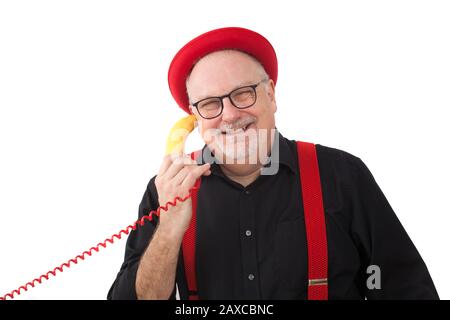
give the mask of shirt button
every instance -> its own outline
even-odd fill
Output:
[[[253,274],[249,274],[248,277],[248,278],[250,281],[254,280],[255,276]]]
[[[250,191],[249,190],[245,190],[245,194],[248,195],[250,194]]]
[[[246,230],[245,235],[249,237],[250,235],[251,237],[252,233],[250,230]]]

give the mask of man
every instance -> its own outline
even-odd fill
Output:
[[[326,230],[325,278],[311,280],[309,273],[316,262],[311,260],[311,239],[308,221],[304,172],[298,166],[300,155],[296,142],[284,138],[275,127],[277,62],[275,52],[267,40],[255,32],[240,28],[221,28],[201,35],[184,46],[173,59],[169,72],[169,85],[173,96],[182,109],[195,115],[205,144],[198,166],[184,155],[166,156],[157,175],[150,180],[139,209],[140,218],[177,197],[186,197],[198,179],[202,183],[195,198],[196,210],[191,209],[194,196],[161,212],[160,217],[133,231],[128,238],[124,262],[108,294],[108,299],[174,299],[177,287],[182,300],[195,295],[202,299],[307,299],[310,288],[319,284],[328,299],[437,299],[438,295],[424,263],[368,169],[360,159],[343,151],[315,144],[321,187],[320,202]],[[184,237],[195,214],[195,271],[185,270],[186,258],[181,249]],[[185,279],[195,273],[195,294]]]

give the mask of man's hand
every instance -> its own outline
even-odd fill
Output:
[[[163,161],[158,174],[155,180],[155,184],[157,191],[159,204],[164,205],[169,201],[173,201],[177,196],[183,198],[189,194],[189,190],[193,187],[197,179],[203,175],[207,176],[211,174],[209,162],[200,166],[193,160],[189,157],[183,154],[177,155],[166,155]],[[192,215],[192,202],[190,198],[183,202],[178,201],[176,206],[169,206],[168,211],[160,210],[159,229],[165,233],[181,237],[183,236],[189,225]]]

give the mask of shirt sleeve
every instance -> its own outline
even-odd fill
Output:
[[[353,237],[357,243],[362,257],[366,283],[362,284],[367,299],[439,299],[438,295],[430,275],[425,264],[416,248],[394,212],[368,168],[360,159],[355,157],[353,165],[353,180],[355,184],[352,189],[351,204],[353,219],[353,225],[352,229]],[[372,277],[378,272],[379,277],[379,288],[373,286],[377,284],[377,279]],[[375,266],[375,270],[373,267],[368,271],[368,266]]]
[[[138,226],[135,230],[131,231],[127,240],[124,260],[115,280],[110,289],[107,295],[107,300],[137,300],[136,289],[135,287],[136,275],[140,259],[147,247],[154,232],[157,225],[157,218],[155,214],[152,221],[147,220],[143,226]],[[149,212],[158,208],[159,204],[157,200],[157,192],[154,183],[155,176],[153,177],[148,184],[139,207],[139,219],[149,214]],[[175,287],[170,298],[171,299],[175,299]]]

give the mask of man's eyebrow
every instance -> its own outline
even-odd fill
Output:
[[[234,89],[230,90],[231,91],[236,89],[240,87],[247,86],[251,85],[255,83],[255,81],[246,81],[242,82],[235,86]]]
[[[254,84],[254,81],[243,81],[239,83],[225,93],[223,93],[219,95],[207,95],[200,98],[195,101],[191,101],[191,104],[196,102],[202,100],[213,97],[218,97],[223,95],[228,94],[234,90],[235,90],[241,87],[248,86]]]

